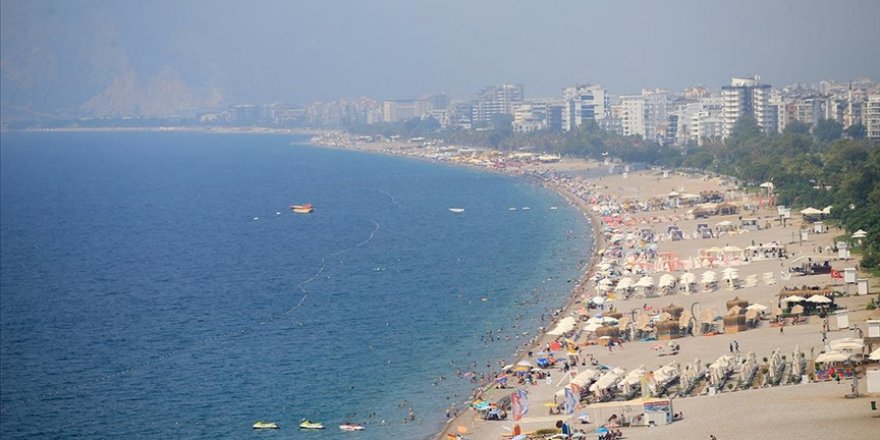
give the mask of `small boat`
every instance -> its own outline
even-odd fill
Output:
[[[463,208],[448,208],[449,211],[455,213],[461,213],[465,211],[465,209]]]
[[[305,204],[301,205],[291,205],[290,208],[294,213],[305,214],[312,213],[314,210],[312,204]]]
[[[520,208],[523,210],[530,210],[531,208],[527,206],[525,207]]]
[[[324,428],[323,424],[315,422],[312,422],[306,419],[302,421],[299,425],[300,430],[301,429],[305,429],[312,430],[324,429]]]
[[[511,207],[507,209],[510,211],[515,211],[518,209],[515,207]]]
[[[357,424],[353,423],[345,423],[341,425],[338,428],[344,431],[361,431],[365,429],[362,425]]]
[[[253,429],[279,429],[279,427],[276,423],[272,422],[260,421],[258,421],[253,424]]]
[[[556,210],[559,208],[556,206],[552,206],[548,209],[552,210]]]

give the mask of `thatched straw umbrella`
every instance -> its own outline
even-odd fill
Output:
[[[742,308],[746,308],[749,304],[747,300],[741,299],[738,296],[733,299],[726,302],[726,305],[727,309],[731,309],[734,306],[738,306]]]
[[[612,338],[616,338],[620,336],[620,328],[613,326],[605,326],[596,330],[595,334],[599,337],[607,336]]]
[[[745,314],[731,314],[724,317],[725,333],[734,333],[746,330],[746,318]]]
[[[677,320],[667,320],[661,322],[657,324],[657,335],[658,339],[671,339],[676,338],[681,336],[679,328],[679,324]]]
[[[674,319],[678,319],[681,315],[684,309],[683,308],[672,303],[662,309],[663,313],[667,313]]]

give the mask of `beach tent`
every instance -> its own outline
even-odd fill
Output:
[[[832,302],[832,300],[824,296],[820,295],[814,295],[806,299],[807,303],[808,302],[819,304],[828,304]]]
[[[816,364],[817,363],[843,362],[849,360],[850,355],[842,353],[837,351],[832,350],[825,353],[820,354],[815,360]]]
[[[559,323],[547,334],[553,336],[558,336],[568,332],[574,329],[576,325],[576,320],[572,317],[566,317],[559,321]]]
[[[758,303],[754,303],[745,308],[748,310],[753,310],[758,312],[762,312],[768,309],[768,307]]]
[[[859,338],[842,338],[829,341],[829,346],[833,351],[848,352],[856,352],[861,353],[864,349],[864,340]]]

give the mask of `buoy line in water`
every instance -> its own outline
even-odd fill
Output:
[[[282,313],[260,321],[255,324],[243,329],[208,337],[195,342],[185,349],[175,349],[169,348],[169,352],[154,358],[109,374],[103,375],[94,379],[62,387],[31,397],[21,399],[11,404],[6,402],[0,406],[0,413],[5,413],[13,409],[15,405],[25,405],[49,399],[75,391],[93,386],[112,380],[117,379],[137,371],[141,371],[174,358],[187,354],[224,340],[248,334],[271,323],[288,317],[305,303],[309,292],[305,287],[319,277],[326,267],[326,259],[340,255],[367,244],[374,239],[375,235],[380,230],[380,224],[372,219],[368,219],[375,226],[366,239],[356,244],[334,252],[322,258],[320,267],[311,277],[296,286],[303,294],[297,303]]]

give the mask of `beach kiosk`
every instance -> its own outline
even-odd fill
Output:
[[[851,284],[856,282],[856,278],[857,272],[855,268],[844,268],[844,282],[848,284]]]
[[[834,313],[836,320],[837,330],[845,330],[849,328],[849,316],[847,310],[839,310]]]
[[[668,399],[655,399],[653,400],[645,401],[643,406],[645,418],[644,418],[646,426],[661,426],[671,424],[673,420],[673,409],[672,400]]]
[[[742,218],[740,228],[744,230],[750,230],[755,231],[760,229],[759,223],[759,219],[755,218]]]
[[[868,295],[869,293],[869,287],[868,280],[865,278],[859,278],[856,280],[858,287],[857,294],[860,295]]]
[[[850,257],[850,253],[848,243],[844,241],[839,241],[835,244],[838,250],[838,259],[848,260]]]

